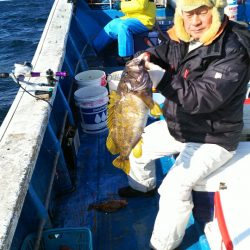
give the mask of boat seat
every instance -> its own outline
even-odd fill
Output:
[[[202,223],[208,223],[214,219],[214,200],[216,192],[229,190],[236,189],[239,187],[243,190],[250,190],[249,178],[250,174],[250,141],[246,141],[244,142],[240,142],[235,155],[232,159],[223,166],[214,172],[202,181],[196,184],[194,188],[192,193],[194,205],[193,211],[193,215],[196,220]]]
[[[205,179],[197,184],[194,188],[194,191],[211,192],[215,192],[221,189],[225,189],[229,187],[238,186],[238,185],[245,186],[246,190],[250,188],[249,180],[250,172],[250,141],[246,141],[244,142],[240,142],[235,155],[230,161],[216,171],[210,175]]]
[[[250,141],[243,141],[240,142],[235,155],[232,159],[223,166],[203,180],[196,184],[192,191],[199,192],[210,192],[214,193],[222,189],[225,189],[231,186],[244,185],[245,187],[250,189],[249,177],[250,175]],[[160,159],[163,160],[159,163],[164,168],[167,162],[169,162],[169,157],[164,157]],[[165,171],[165,175],[171,166]]]
[[[242,186],[245,182],[247,186],[248,181],[248,177],[250,172],[250,165],[249,167],[250,159],[250,143],[249,139],[250,133],[250,98],[247,98],[244,103],[243,114],[244,125],[242,133],[242,139],[236,151],[236,155],[229,162],[209,176],[204,180],[200,183],[195,186],[194,191],[203,191],[214,192],[219,190],[224,184],[225,186],[232,185],[236,185],[240,182]]]
[[[249,182],[248,181],[248,172],[250,175],[250,143],[249,139],[250,135],[250,97],[245,101],[243,113],[244,112],[243,120],[244,118],[244,125],[242,133],[242,139],[237,149],[235,157],[222,167],[206,178],[206,179],[199,183],[194,187],[194,191],[205,192],[216,192],[225,185],[227,186],[233,183],[237,184],[244,178],[245,183]],[[164,174],[168,172],[170,167],[174,164],[172,156],[171,160],[171,164],[168,156],[159,159],[160,165]],[[158,101],[155,95],[155,101]],[[164,119],[163,115],[160,119]],[[162,97],[161,101],[159,102],[162,103]]]
[[[195,187],[196,190],[204,190],[213,198],[212,201],[205,210],[203,205],[203,211],[206,210],[206,215],[211,218],[206,220],[204,231],[210,247],[213,249],[227,249],[244,250],[249,248],[250,244],[250,216],[249,212],[250,206],[250,201],[248,198],[250,194],[249,178],[250,168],[249,164],[250,158],[250,141],[240,142],[239,146],[236,152],[236,156],[224,166]],[[196,216],[202,210],[197,207]],[[193,192],[197,195],[201,192]],[[204,220],[204,211],[203,213],[203,222]],[[218,192],[218,185],[220,190]],[[210,191],[217,191],[213,193]]]
[[[211,249],[225,249],[244,250],[249,249],[250,243],[250,215],[249,211],[250,207],[250,200],[246,197],[249,197],[250,193],[250,188],[247,189],[241,186],[235,186],[231,189],[221,190],[215,193],[214,199],[214,203],[215,211],[213,220],[207,223],[204,228],[205,234]]]

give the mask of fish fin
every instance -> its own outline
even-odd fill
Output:
[[[118,100],[119,102],[120,98],[120,95],[117,94],[116,91],[111,91],[110,95],[109,96],[109,102],[107,112],[108,113],[107,118],[107,126],[109,130],[112,128],[113,123],[112,120],[113,122],[114,112],[115,106]]]
[[[151,115],[159,118],[162,114],[162,111],[158,103],[154,102],[154,106],[150,109],[150,113]]]
[[[110,153],[114,155],[119,153],[118,149],[115,144],[110,135],[109,134],[106,140],[106,146]]]
[[[132,152],[133,150],[133,154],[135,158],[137,158],[141,157],[142,153],[142,144],[143,142],[141,138],[139,141],[133,149]]]
[[[136,95],[141,98],[145,104],[150,110],[150,114],[155,117],[159,118],[162,114],[161,108],[160,108],[159,104],[153,101],[152,97],[150,97],[144,93],[140,93]]]
[[[112,161],[114,162],[112,162],[114,166],[121,169],[128,175],[130,171],[130,164],[129,159],[125,159],[125,160],[120,157],[122,156],[118,156],[115,160]]]

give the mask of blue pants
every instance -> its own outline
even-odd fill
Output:
[[[112,42],[117,39],[118,41],[118,53],[120,57],[130,56],[134,54],[134,45],[133,34],[136,34],[148,31],[148,28],[141,23],[140,21],[135,18],[122,19],[120,18],[115,18],[106,25],[100,32],[94,40],[93,45],[97,52],[99,52]]]

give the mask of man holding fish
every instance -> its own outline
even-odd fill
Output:
[[[146,68],[157,71],[158,79],[157,91],[161,92],[166,98],[163,109],[166,121],[161,120],[153,123],[145,128],[140,141],[141,153],[131,152],[129,156],[130,166],[128,173],[128,180],[129,186],[120,189],[118,194],[122,197],[152,196],[156,190],[155,159],[168,155],[177,154],[176,162],[165,177],[158,190],[160,195],[159,210],[155,222],[150,244],[152,249],[163,250],[170,250],[180,246],[193,206],[191,191],[195,185],[232,158],[239,142],[243,124],[243,106],[250,74],[249,66],[250,62],[250,38],[249,31],[242,26],[229,20],[223,13],[226,4],[226,0],[178,0],[176,8],[173,27],[167,32],[165,40],[159,45],[141,54],[137,59],[145,61]]]

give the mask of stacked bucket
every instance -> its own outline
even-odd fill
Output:
[[[89,70],[81,72],[75,76],[75,80],[77,85],[77,89],[74,94],[75,103],[78,108],[78,113],[81,118],[81,125],[83,132],[90,134],[97,134],[103,132],[107,130],[107,113],[108,95],[108,91],[106,87],[107,84],[105,72],[100,70]]]
[[[109,76],[108,74],[107,80],[108,84],[109,92],[114,91],[116,91],[118,86],[119,82],[120,81],[123,70],[119,70],[119,71],[112,72]]]

